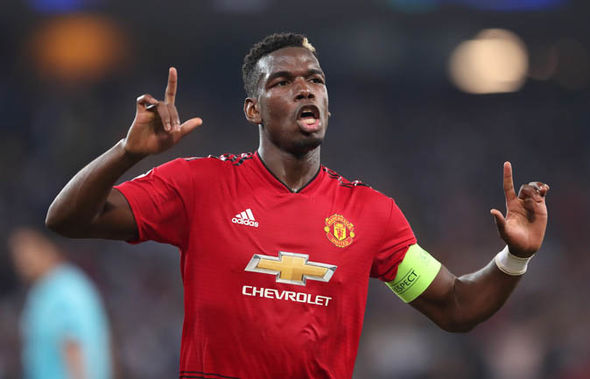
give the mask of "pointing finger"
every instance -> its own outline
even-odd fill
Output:
[[[516,199],[516,194],[514,188],[513,180],[512,169],[511,163],[507,161],[504,163],[503,170],[503,186],[505,194],[506,200],[509,201]]]
[[[177,90],[177,71],[174,67],[170,67],[169,72],[168,81],[165,93],[165,102],[168,104],[174,104]]]

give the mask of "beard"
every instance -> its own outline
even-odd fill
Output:
[[[281,150],[290,154],[296,157],[302,157],[311,152],[319,148],[323,142],[325,137],[325,131],[318,133],[306,133],[300,130],[283,133],[273,133],[269,131],[263,123],[259,124],[258,123],[261,141],[265,139]]]
[[[324,137],[322,136],[311,136],[311,135],[297,140],[292,143],[288,150],[291,153],[296,156],[302,156],[318,148],[323,143]]]

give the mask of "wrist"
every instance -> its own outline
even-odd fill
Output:
[[[138,162],[147,156],[149,154],[134,152],[129,149],[126,138],[122,138],[117,144],[117,145],[120,149],[120,150],[124,157],[125,158],[133,163],[137,163]]]
[[[532,258],[534,256],[527,257],[525,258],[514,255],[510,253],[508,246],[504,246],[506,247],[503,249],[495,256],[494,261],[497,267],[503,272],[509,275],[514,276],[521,276],[527,271],[528,263]]]

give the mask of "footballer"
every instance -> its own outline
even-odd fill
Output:
[[[181,348],[179,378],[351,378],[364,316],[369,277],[383,281],[394,293],[446,331],[466,332],[499,310],[526,271],[529,259],[541,247],[547,223],[545,197],[550,187],[537,181],[524,185],[515,193],[510,162],[503,165],[503,184],[507,211],[491,210],[506,247],[477,272],[457,277],[420,246],[403,212],[391,198],[358,181],[350,181],[321,164],[320,154],[330,117],[326,77],[312,45],[303,35],[290,33],[272,34],[254,45],[244,59],[242,71],[246,96],[243,109],[246,120],[259,129],[259,146],[255,152],[204,158],[179,158],[166,163],[133,180],[115,185],[124,173],[145,157],[165,151],[203,123],[199,117],[181,121],[175,106],[178,77],[176,69],[170,68],[163,100],[145,93],[137,99],[136,115],[125,138],[81,170],[64,187],[49,208],[45,224],[64,236],[79,238],[102,238],[138,242],[151,240],[174,245],[180,250],[185,312]]]

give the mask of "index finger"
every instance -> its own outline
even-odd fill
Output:
[[[516,194],[514,188],[513,180],[512,169],[511,163],[507,161],[504,163],[503,170],[503,187],[505,194],[506,200],[508,201],[512,200],[516,198]]]
[[[174,104],[177,88],[177,72],[175,68],[170,66],[169,71],[168,81],[165,93],[165,103],[170,104]]]

